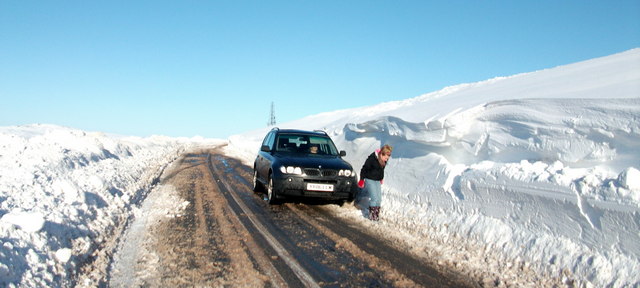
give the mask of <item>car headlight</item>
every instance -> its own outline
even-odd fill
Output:
[[[344,176],[349,177],[353,175],[354,175],[353,171],[349,170],[340,170],[338,174],[340,176]]]
[[[302,173],[302,171],[300,167],[288,166],[281,166],[280,169],[281,172],[285,174],[290,174],[301,175]]]

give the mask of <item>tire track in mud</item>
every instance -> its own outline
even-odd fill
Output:
[[[226,190],[224,194],[230,196],[228,197],[229,202],[234,202],[241,211],[237,211],[236,213],[243,213],[249,217],[247,217],[255,231],[259,232],[260,234],[303,284],[305,287],[319,287],[312,277],[307,272],[275,238],[255,216],[253,216],[250,210],[239,198],[236,194],[229,186],[227,182],[221,181],[219,176],[220,171],[211,162],[211,156],[209,156],[208,160],[211,173],[216,182],[222,182]],[[227,166],[227,162],[223,161],[223,165]]]
[[[163,221],[155,226],[152,233],[155,239],[151,249],[157,256],[157,277],[151,278],[140,286],[180,287],[195,286],[216,287],[233,285],[255,287],[263,287],[274,276],[262,274],[256,266],[245,245],[247,233],[232,220],[236,217],[229,209],[225,199],[211,177],[207,163],[207,154],[188,154],[181,160],[178,169],[161,185],[173,185],[181,198],[189,202],[182,216]]]

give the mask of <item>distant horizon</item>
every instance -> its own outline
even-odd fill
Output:
[[[612,55],[640,47],[640,1],[592,2],[543,0],[522,2],[438,2],[410,1],[399,3],[376,1],[343,1],[289,3],[285,1],[209,2],[190,5],[175,3],[137,2],[123,4],[74,2],[56,3],[23,1],[0,3],[0,70],[0,127],[41,123],[120,135],[145,137],[153,135],[225,139],[232,135],[265,127],[270,118],[270,104],[274,102],[276,123],[285,123],[308,115],[411,98],[452,86],[542,70]]]

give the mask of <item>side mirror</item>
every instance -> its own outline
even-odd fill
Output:
[[[270,147],[266,145],[262,145],[261,147],[261,151],[266,152],[271,152],[271,151]]]
[[[346,155],[346,151],[342,150],[339,152],[339,154],[341,157],[345,157]]]

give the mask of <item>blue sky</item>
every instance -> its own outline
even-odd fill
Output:
[[[609,55],[640,47],[640,1],[272,1],[0,1],[0,127],[36,123],[56,124],[85,130],[139,136],[157,135],[220,138],[264,127],[268,122],[271,102],[275,103],[276,121],[282,123],[318,113],[411,98],[449,86],[543,69]]]

